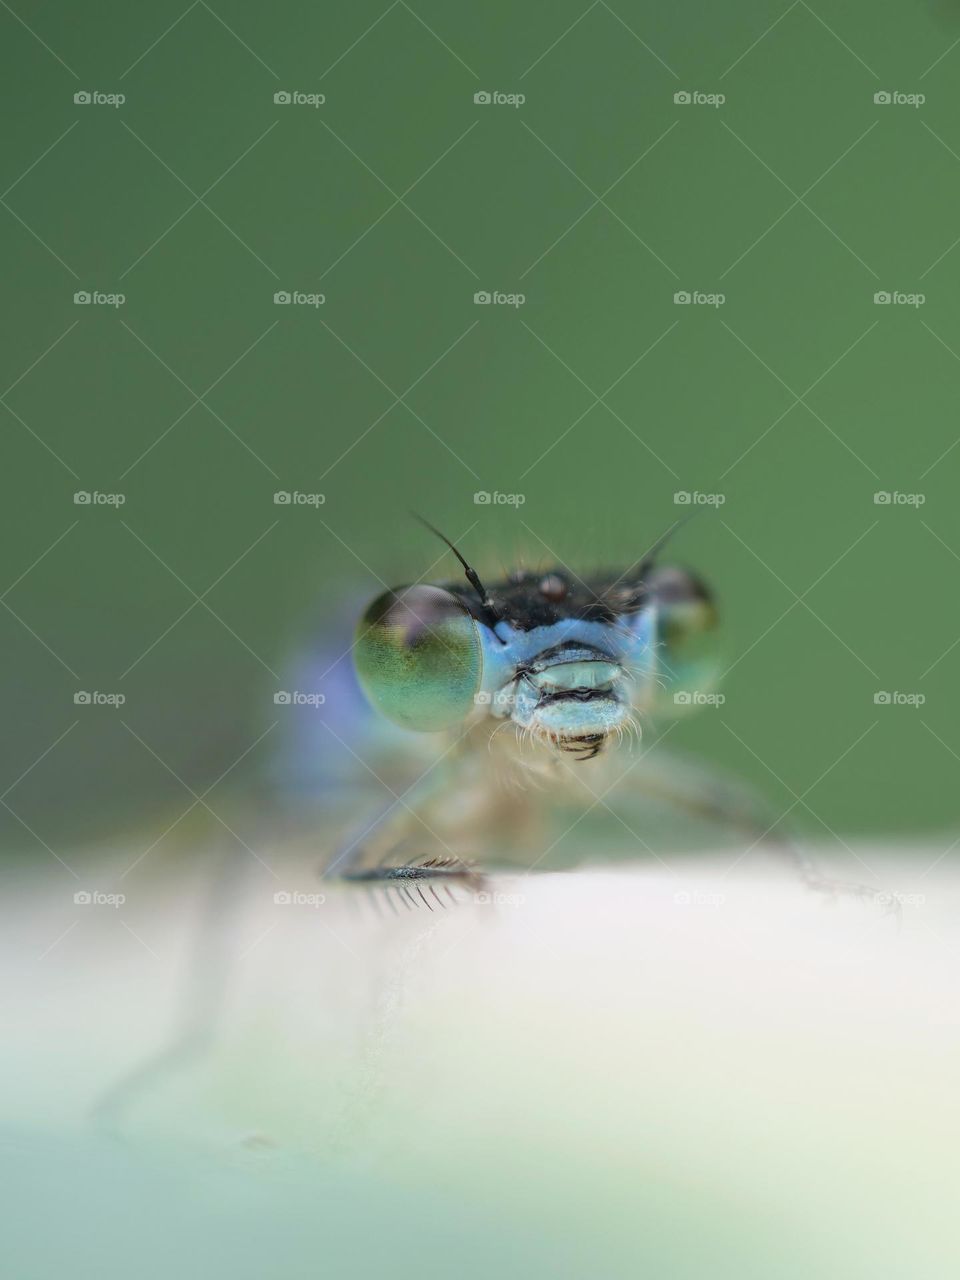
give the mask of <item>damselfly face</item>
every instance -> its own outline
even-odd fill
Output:
[[[639,730],[642,713],[671,707],[691,702],[715,674],[702,645],[715,625],[716,613],[705,584],[686,570],[656,567],[650,555],[633,569],[584,580],[563,567],[537,573],[519,572],[486,588],[466,563],[468,584],[417,585],[389,590],[371,603],[361,622],[355,652],[356,670],[369,700],[388,718],[407,729],[439,732],[485,720],[492,731],[513,723],[517,736],[582,760],[595,758],[611,740],[622,741],[626,730]]]

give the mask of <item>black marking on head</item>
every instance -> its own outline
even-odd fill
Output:
[[[418,515],[418,520],[449,546],[460,562],[475,595],[468,593],[460,583],[441,585],[460,600],[475,619],[493,630],[498,621],[505,620],[518,630],[526,631],[571,619],[613,625],[621,616],[641,611],[655,596],[656,558],[674,533],[690,516],[681,517],[657,540],[637,563],[626,572],[606,571],[583,579],[560,566],[537,572],[514,571],[488,590],[459,551],[445,536]]]
[[[519,630],[530,630],[571,618],[613,624],[620,615],[638,610],[647,600],[646,585],[638,580],[629,584],[613,571],[582,581],[558,567],[545,574],[541,572],[514,574],[491,587],[490,595],[498,616],[508,621]],[[475,602],[460,584],[441,584],[459,598],[480,622],[487,620],[477,613]],[[547,579],[561,581],[565,590],[544,592],[542,585]]]

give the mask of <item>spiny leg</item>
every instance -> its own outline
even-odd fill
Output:
[[[232,848],[217,850],[218,862],[208,873],[208,885],[199,905],[199,920],[193,943],[187,979],[182,990],[176,1028],[169,1044],[126,1072],[101,1095],[92,1108],[91,1117],[95,1124],[112,1133],[119,1132],[130,1107],[202,1056],[214,1039],[219,1016],[223,1008],[235,941],[233,934],[241,899],[246,889],[251,864],[249,858]]]
[[[425,891],[445,910],[446,905],[437,892],[433,882],[440,882],[450,902],[457,903],[448,885],[454,882],[465,884],[476,892],[484,882],[473,865],[448,848],[423,815],[434,801],[456,786],[456,781],[443,771],[436,769],[423,777],[400,796],[394,796],[360,834],[341,846],[322,873],[325,878],[334,878],[350,883],[381,887],[393,907],[389,892],[391,888],[407,908],[423,905],[434,911]],[[424,841],[443,848],[443,853],[415,861],[410,851],[423,848]]]
[[[755,797],[724,779],[698,771],[678,762],[674,762],[668,779],[661,768],[632,774],[630,784],[692,816],[712,821],[751,840],[745,854],[758,847],[769,849],[790,863],[808,888],[829,897],[849,896],[881,904],[889,912],[899,914],[899,903],[895,896],[881,889],[858,882],[827,876],[795,840],[777,831],[780,819],[772,819]]]
[[[483,879],[476,869],[455,856],[436,857],[417,864],[410,863],[394,866],[380,864],[374,867],[350,869],[342,873],[340,878],[349,883],[383,886],[386,891],[393,887],[409,905],[416,905],[415,895],[430,911],[435,910],[424,893],[425,888],[441,908],[446,909],[446,905],[437,892],[435,885],[438,881],[453,904],[457,901],[449,887],[450,882],[465,884],[476,892],[483,885]]]

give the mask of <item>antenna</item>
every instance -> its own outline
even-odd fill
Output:
[[[454,544],[442,533],[419,514],[412,512],[411,514],[430,531],[444,542],[455,555],[464,569],[466,578],[478,594],[484,607],[492,613],[495,620],[499,621],[502,617],[476,572],[469,564]]]
[[[623,576],[627,578],[639,577],[641,579],[649,572],[663,548],[671,539],[677,530],[694,517],[695,512],[689,512],[681,516],[662,534],[629,572]]]

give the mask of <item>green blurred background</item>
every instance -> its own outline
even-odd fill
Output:
[[[488,572],[513,561],[627,565],[677,516],[676,492],[723,495],[677,539],[675,554],[714,582],[724,610],[727,703],[679,726],[672,741],[753,780],[771,800],[815,833],[929,831],[956,823],[958,639],[960,324],[960,107],[960,8],[951,4],[743,0],[739,3],[395,3],[226,0],[85,6],[43,0],[3,10],[3,416],[7,464],[2,472],[4,689],[4,841],[37,859],[131,821],[157,822],[191,798],[154,753],[196,790],[212,783],[272,723],[285,654],[307,620],[426,572],[440,549],[406,514],[422,510]],[[76,690],[125,694],[125,707],[74,706]],[[275,506],[276,490],[324,494],[323,506]],[[74,304],[75,291],[123,292],[123,306]],[[274,304],[275,291],[323,292],[323,306]],[[124,506],[74,504],[75,491],[124,494]],[[474,304],[476,291],[525,294],[523,306]],[[523,506],[474,503],[475,491],[523,494]],[[924,705],[875,705],[878,691],[924,695]],[[923,305],[874,304],[877,291],[926,295]],[[725,295],[723,306],[674,303],[679,291]],[[276,92],[326,95],[323,106],[274,103]],[[522,105],[474,103],[477,91],[526,95]],[[76,92],[126,95],[122,106],[73,102]],[[876,491],[923,495],[923,505],[874,503]],[[926,95],[921,106],[873,101],[882,92]],[[673,100],[681,92],[725,95],[722,106]],[[264,763],[268,737],[230,778]]]

